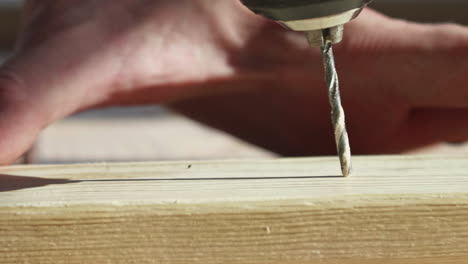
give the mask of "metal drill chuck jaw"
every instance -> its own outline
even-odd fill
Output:
[[[323,30],[329,30],[328,34],[334,44],[340,42],[343,37],[343,25],[357,17],[360,13],[372,0],[242,0],[243,4],[256,13],[276,21],[288,28],[295,31],[302,31],[307,32],[307,37],[310,43],[315,46],[320,46],[323,42]]]

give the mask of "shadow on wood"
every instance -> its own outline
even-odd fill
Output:
[[[72,181],[64,179],[50,179],[34,177],[15,176],[11,175],[0,175],[0,192],[5,192],[33,188],[42,187],[54,184],[64,184],[73,183],[77,181]]]

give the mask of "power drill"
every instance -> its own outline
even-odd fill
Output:
[[[340,160],[342,173],[345,177],[350,175],[352,170],[351,159],[351,150],[345,123],[345,119],[344,110],[341,103],[339,88],[338,76],[335,65],[332,46],[337,43],[341,42],[343,38],[344,25],[357,17],[360,13],[372,0],[241,0],[243,4],[255,13],[278,22],[287,28],[292,30],[305,32],[309,44],[313,47],[321,47],[323,58],[327,85],[329,90],[329,97],[332,110],[332,119],[335,132],[336,145]]]

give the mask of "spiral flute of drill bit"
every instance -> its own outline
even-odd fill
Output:
[[[351,164],[351,152],[348,135],[345,122],[345,114],[341,102],[341,98],[339,88],[339,84],[338,75],[336,70],[333,52],[332,42],[324,32],[323,39],[323,43],[321,48],[323,57],[326,80],[329,91],[329,97],[332,110],[332,119],[335,132],[335,138],[341,165],[342,172],[344,177],[350,176],[352,167]]]

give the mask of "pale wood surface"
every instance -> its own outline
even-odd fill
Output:
[[[260,148],[242,141],[220,131],[215,130],[175,114],[166,112],[160,113],[153,108],[131,109],[92,112],[58,122],[44,130],[37,142],[32,161],[36,164],[60,164],[96,162],[111,162],[185,160],[240,159],[260,159],[276,157],[276,155]],[[418,149],[410,154],[436,154],[453,154],[468,155],[468,144],[456,145],[441,144],[423,149]]]
[[[0,169],[0,223],[0,263],[266,263],[404,264],[467,263],[468,256],[468,156],[456,157],[360,157],[355,159],[355,176],[348,179],[337,177],[339,171],[336,158],[326,158],[249,161],[106,164],[64,166],[6,167]]]
[[[43,131],[37,143],[37,147],[34,154],[34,163],[45,163],[49,164],[64,163],[77,163],[103,161],[123,162],[134,161],[197,160],[220,159],[245,159],[273,157],[272,153],[246,143],[227,134],[210,128],[172,113],[165,113],[161,115],[138,113],[130,117],[106,116],[103,112],[99,112],[94,115],[60,121]]]

